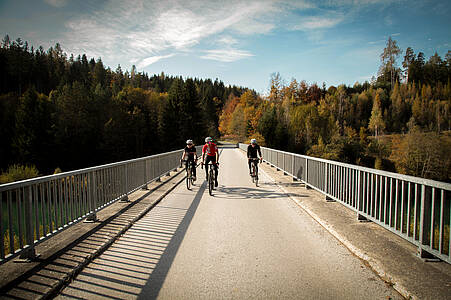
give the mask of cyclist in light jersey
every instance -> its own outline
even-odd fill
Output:
[[[207,137],[205,140],[206,144],[203,146],[202,151],[202,165],[206,165],[211,161],[214,167],[215,173],[215,185],[217,188],[218,184],[217,178],[218,176],[218,171],[219,155],[217,145],[213,142],[211,137]],[[208,179],[208,169],[207,167],[205,169],[206,175],[207,181]]]

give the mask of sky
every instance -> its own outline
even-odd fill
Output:
[[[45,50],[59,42],[67,56],[85,54],[90,58],[101,58],[104,64],[114,70],[120,65],[123,70],[130,70],[134,64],[140,72],[145,72],[150,75],[163,73],[175,76],[218,79],[226,84],[248,87],[264,95],[269,89],[271,74],[278,72],[287,84],[293,79],[327,86],[368,81],[376,75],[381,64],[380,56],[390,35],[397,42],[402,51],[397,63],[401,65],[406,47],[412,47],[415,53],[423,52],[427,60],[436,52],[444,59],[451,46],[451,1],[379,0],[249,0],[245,1],[229,0],[202,0],[127,0],[0,0],[0,34],[4,37],[7,33],[12,40],[20,38],[35,47],[43,46]]]

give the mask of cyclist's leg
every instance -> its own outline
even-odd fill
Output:
[[[192,158],[191,163],[193,167],[192,169],[193,171],[192,172],[194,177],[196,177],[196,167],[194,159],[193,160]]]
[[[252,173],[252,169],[250,168],[252,168],[251,163],[252,165],[252,161],[248,158],[248,162],[249,172],[250,175]]]
[[[206,178],[208,178],[208,168],[209,170],[208,165],[209,161],[210,163],[211,157],[208,155],[206,155],[205,164],[205,168]]]
[[[211,156],[211,160],[213,164],[215,175],[215,181],[217,187],[218,168],[218,167],[216,163],[216,156]]]

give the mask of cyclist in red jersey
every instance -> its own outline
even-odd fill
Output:
[[[213,142],[211,137],[207,137],[205,140],[205,144],[202,149],[202,167],[204,164],[206,165],[211,161],[214,167],[215,173],[215,185],[217,188],[218,184],[217,178],[218,174],[218,170],[219,156],[217,145]],[[205,169],[206,173],[206,177],[208,181],[208,169],[207,166]]]

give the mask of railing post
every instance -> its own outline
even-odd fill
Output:
[[[32,208],[32,187],[31,185],[26,189],[24,189],[24,193],[26,194],[25,199],[25,219],[26,227],[25,225],[26,237],[26,241],[27,245],[24,248],[19,258],[26,261],[30,262],[36,259],[37,257],[35,250],[34,243],[33,229]],[[37,219],[40,216],[36,216]],[[21,220],[18,221],[21,222]]]
[[[145,159],[144,162],[144,184],[142,188],[142,190],[148,190],[147,181],[148,183],[147,174],[147,159]]]
[[[361,192],[363,190],[361,186],[362,185],[362,181],[361,174],[362,176],[362,171],[359,170],[358,183],[358,195],[357,212],[357,219],[360,221],[368,221],[368,219],[360,213],[361,211],[361,200],[363,201],[363,199],[361,199]]]
[[[420,216],[420,227],[419,240],[420,244],[418,250],[418,256],[422,258],[427,257],[427,253],[423,250],[422,246],[424,245],[424,242],[426,231],[424,227],[425,225],[425,215],[424,217],[425,211],[425,202],[426,196],[425,198],[426,190],[424,183],[421,187],[421,195]]]
[[[328,183],[328,179],[329,169],[327,163],[325,163],[325,178],[324,187],[324,191],[326,195],[325,198],[327,202],[335,202],[335,200],[331,197],[329,195]]]
[[[123,196],[120,201],[123,202],[128,202],[130,201],[128,197],[128,164],[125,164],[124,167],[123,185]]]
[[[305,185],[306,189],[311,189],[311,188],[308,184],[308,160],[309,159],[305,158]]]
[[[96,181],[95,171],[90,172],[90,192],[89,209],[90,213],[86,219],[85,222],[89,223],[96,222],[97,220],[95,209],[96,209],[97,200]]]

